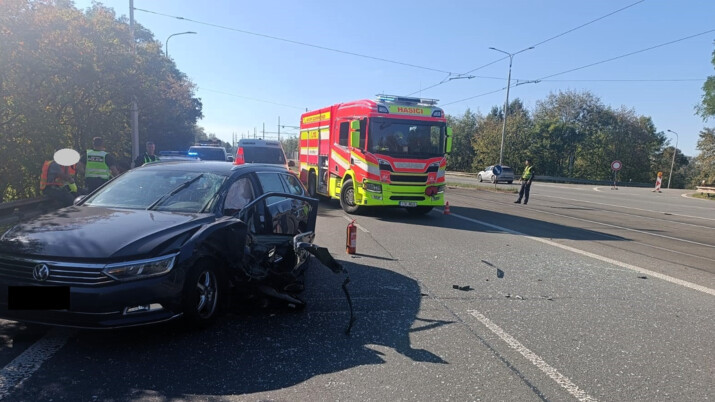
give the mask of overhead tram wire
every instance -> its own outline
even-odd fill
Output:
[[[198,24],[251,35],[265,38],[323,50],[349,55],[373,60],[415,68],[430,71],[451,74],[455,74],[452,72],[398,61],[357,53],[298,41],[269,35],[248,31],[216,24],[205,22],[195,20],[179,16],[175,16],[171,15],[135,7],[134,10],[161,16],[171,18],[192,22]]]
[[[537,83],[543,81],[547,81],[547,79],[556,76],[579,70],[601,64],[619,59],[651,50],[668,45],[680,42],[689,39],[707,34],[715,31],[714,29],[703,32],[678,39],[660,44],[636,51],[628,53],[597,62],[564,71],[559,73],[551,74],[535,80],[521,82],[521,83],[518,82],[514,85],[512,87],[528,83]],[[441,106],[444,106],[461,102],[490,94],[506,89],[506,86],[505,88],[484,93],[460,100],[447,103]]]
[[[613,15],[645,1],[646,0],[640,0],[614,11],[585,23],[574,28],[570,29],[552,37],[530,46],[531,47],[535,47],[560,37],[584,27],[598,21]],[[460,76],[467,75],[473,72],[489,66],[505,59],[509,57],[506,56],[463,73],[456,75]],[[450,80],[444,80],[438,83],[410,94],[408,95],[413,95],[417,93],[444,84]],[[477,78],[483,78],[482,76]]]
[[[631,52],[604,60],[579,67],[567,70],[559,73],[553,74],[539,78],[539,80],[544,80],[556,76],[579,70],[601,64],[623,58],[658,48],[683,41],[689,39],[707,34],[715,31],[715,28],[707,31],[685,37],[671,41],[660,44],[636,51]]]

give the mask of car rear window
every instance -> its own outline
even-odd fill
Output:
[[[193,147],[188,151],[193,153],[193,152],[197,153],[199,158],[202,160],[211,160],[226,161],[226,157],[225,150],[221,148],[200,148],[196,147],[196,148]]]
[[[511,168],[503,168],[502,171],[504,173],[513,173],[513,169]]]
[[[246,163],[260,163],[279,164],[283,165],[286,164],[285,158],[283,152],[280,148],[258,147],[244,147],[243,150],[244,158]]]

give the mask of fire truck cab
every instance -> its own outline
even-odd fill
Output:
[[[442,109],[436,106],[437,100],[379,94],[375,100],[361,100],[343,103],[305,113],[301,116],[300,131],[300,177],[312,197],[318,195],[340,200],[341,207],[348,213],[356,213],[360,208],[373,206],[394,207],[404,207],[412,214],[426,214],[435,206],[444,206],[446,154],[450,152],[452,143],[451,130],[446,124],[446,118]]]

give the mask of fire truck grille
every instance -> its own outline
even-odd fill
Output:
[[[390,179],[392,183],[408,183],[425,184],[427,180],[427,175],[421,174],[423,175],[399,175],[394,173],[390,175]]]
[[[426,200],[424,196],[392,196],[391,195],[390,200],[395,201],[422,201]]]

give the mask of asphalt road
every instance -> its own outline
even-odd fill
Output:
[[[512,204],[516,194],[492,190],[493,184],[481,189],[448,188],[449,216],[436,210],[423,217],[412,217],[400,210],[384,210],[357,216],[358,236],[357,255],[344,253],[345,228],[350,219],[335,203],[321,202],[316,243],[327,246],[349,271],[351,295],[357,319],[349,337],[344,333],[349,317],[346,300],[340,287],[344,279],[311,261],[305,295],[309,307],[299,313],[276,309],[245,309],[229,313],[207,331],[188,331],[172,324],[117,331],[68,331],[2,321],[0,352],[0,396],[8,400],[217,400],[280,401],[387,400],[588,401],[711,400],[715,394],[715,235],[715,202],[681,197],[682,190],[653,193],[648,189],[536,184],[528,206]]]

